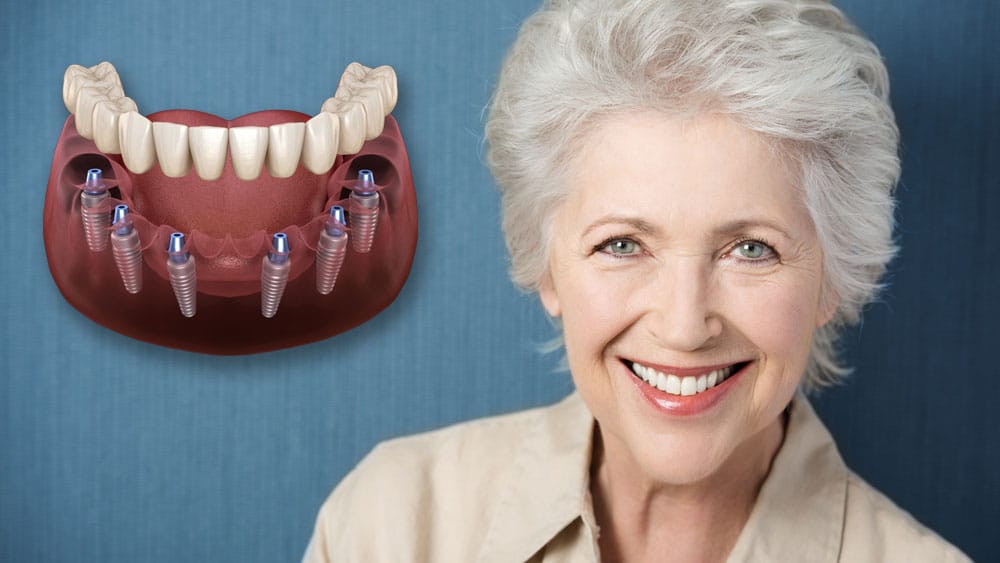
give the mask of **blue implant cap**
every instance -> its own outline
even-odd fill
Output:
[[[103,173],[101,169],[97,168],[92,168],[87,171],[84,187],[84,191],[90,194],[100,194],[106,192],[107,188],[103,180]]]
[[[175,232],[170,235],[168,247],[169,260],[175,263],[182,264],[186,262],[189,257],[189,253],[184,250],[186,239],[184,234],[180,232]]]
[[[369,195],[376,193],[376,187],[373,172],[368,169],[361,169],[358,173],[358,185],[357,190],[360,194]]]
[[[330,207],[329,214],[329,218],[326,223],[325,226],[327,233],[333,236],[340,236],[345,232],[346,226],[346,216],[344,208],[338,205]]]
[[[131,233],[133,229],[132,223],[128,216],[129,212],[128,206],[124,204],[115,206],[112,224],[115,228],[115,232],[120,235],[127,235]]]
[[[283,264],[288,260],[289,246],[287,236],[284,232],[280,232],[273,235],[272,240],[272,249],[268,256],[271,261],[276,264]]]

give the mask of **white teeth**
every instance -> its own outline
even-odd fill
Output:
[[[120,79],[117,72],[109,62],[103,62],[90,68],[86,68],[79,65],[70,65],[64,73],[63,98],[67,110],[75,115],[76,111],[79,92],[83,87],[96,87],[102,90],[106,90],[109,98],[116,98],[124,96]]]
[[[366,87],[354,91],[352,94],[352,99],[361,102],[365,109],[367,130],[366,131],[366,140],[374,139],[382,134],[386,114],[384,108],[385,104],[382,99],[382,95],[377,87]]]
[[[322,112],[306,122],[305,128],[302,155],[302,165],[313,174],[325,174],[332,167],[338,153],[339,137],[339,119],[334,113]]]
[[[96,104],[93,114],[93,133],[95,144],[100,151],[109,154],[121,154],[119,131],[119,125],[120,116],[129,112],[136,112],[138,108],[133,100],[125,96],[114,100],[105,99]]]
[[[191,161],[188,136],[188,126],[174,123],[162,122],[153,122],[153,136],[160,167],[165,176],[174,178],[183,177],[190,171]]]
[[[681,396],[688,396],[693,395],[697,393],[697,378],[688,376],[681,379]]]
[[[734,370],[733,366],[716,370],[697,376],[687,376],[683,378],[673,374],[665,374],[637,363],[632,363],[632,371],[651,386],[674,395],[689,396],[701,393],[722,383]]]
[[[116,89],[123,95],[120,77],[115,68],[110,62],[104,61],[88,69],[97,80],[111,84]]]
[[[287,178],[294,174],[298,166],[304,143],[305,123],[296,122],[269,126],[267,164],[269,174],[276,178]]]
[[[142,174],[148,171],[156,161],[152,125],[150,121],[136,111],[131,111],[120,116],[118,125],[119,129],[120,146],[124,163],[131,172],[138,174]]]
[[[82,78],[89,78],[90,71],[86,68],[80,65],[73,64],[68,67],[64,73],[63,94],[64,103],[68,111],[71,113],[75,112],[77,87],[76,81]]]
[[[384,114],[388,115],[392,112],[396,105],[398,96],[398,86],[396,73],[392,67],[387,65],[382,65],[372,70],[369,75],[369,80],[374,79],[383,92],[384,110]]]
[[[671,374],[667,376],[667,380],[666,391],[671,394],[680,395],[681,393],[681,379],[675,375]]]
[[[357,62],[353,62],[348,64],[343,73],[338,84],[338,89],[346,85],[351,86],[355,86],[363,82],[365,78],[371,70],[371,69]]]
[[[262,127],[245,126],[230,128],[229,133],[230,154],[236,176],[242,180],[252,180],[258,177],[262,168],[268,147],[268,128]]]
[[[322,111],[336,114],[339,120],[340,136],[338,150],[339,154],[354,154],[359,152],[364,143],[366,135],[366,120],[365,111],[361,103],[351,100],[343,100],[336,98],[330,98],[322,105]]]
[[[202,180],[215,180],[222,176],[226,159],[228,139],[228,129],[223,127],[203,126],[195,126],[188,129],[190,151],[196,172]]]
[[[99,102],[110,99],[109,94],[110,88],[97,85],[82,87],[77,94],[75,108],[74,112],[76,129],[80,135],[88,139],[93,139],[93,116],[95,107]]]

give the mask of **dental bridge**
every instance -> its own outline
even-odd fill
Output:
[[[315,116],[284,110],[261,111],[230,120],[197,111],[169,110],[144,116],[124,93],[118,73],[109,62],[89,67],[70,65],[64,76],[63,99],[70,112],[56,148],[46,196],[44,219],[45,248],[52,276],[66,300],[94,322],[133,338],[175,348],[214,354],[247,354],[284,348],[324,339],[364,323],[395,300],[412,267],[417,235],[416,201],[406,148],[391,112],[397,101],[396,74],[390,66],[369,68],[355,62],[348,65],[334,94]]]

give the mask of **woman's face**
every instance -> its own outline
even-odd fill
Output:
[[[646,477],[660,483],[690,484],[712,475],[742,443],[753,449],[752,438],[777,419],[793,395],[806,367],[814,330],[829,320],[837,302],[822,296],[822,255],[811,220],[795,184],[795,179],[759,136],[720,116],[704,116],[682,121],[647,112],[607,118],[587,139],[577,158],[568,199],[555,211],[548,272],[539,293],[548,313],[561,317],[570,369],[577,387],[599,424],[607,452],[622,451]]]

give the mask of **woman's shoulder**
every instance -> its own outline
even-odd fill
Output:
[[[936,533],[922,524],[911,515],[852,471],[848,471],[847,492],[841,561],[863,561],[868,560],[948,563],[953,562],[969,562],[971,559]]]
[[[579,400],[572,395],[556,405],[479,419],[380,443],[340,482],[322,506],[305,561],[350,560],[462,560],[475,553],[488,529],[493,510],[512,489],[513,466],[525,445],[537,439],[547,426],[560,423]]]

